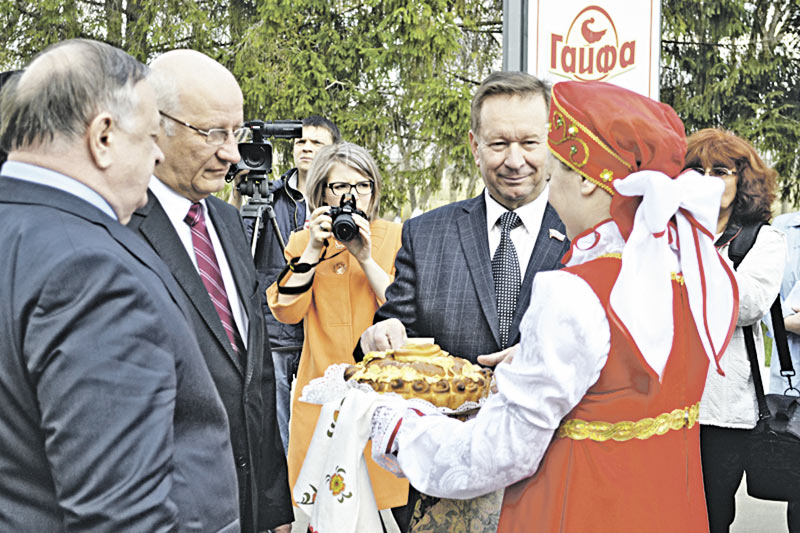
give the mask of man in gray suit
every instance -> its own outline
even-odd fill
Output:
[[[151,65],[161,84],[158,103],[163,125],[157,142],[165,155],[165,162],[157,167],[150,183],[147,204],[133,214],[130,225],[167,264],[188,302],[184,310],[189,315],[202,352],[220,395],[229,419],[231,441],[236,464],[242,528],[243,532],[284,531],[293,519],[285,458],[276,421],[274,372],[261,303],[263,297],[238,210],[212,195],[222,189],[229,166],[239,161],[237,141],[242,133],[243,97],[235,78],[225,67],[202,53],[190,50],[174,50],[156,58]]]
[[[519,343],[519,323],[529,303],[533,278],[537,272],[559,268],[561,256],[569,249],[563,224],[547,200],[548,190],[545,172],[549,87],[535,77],[519,72],[496,72],[487,77],[479,87],[472,101],[469,141],[476,164],[479,168],[486,188],[482,194],[474,198],[444,206],[407,221],[403,227],[402,246],[396,257],[396,278],[386,292],[387,301],[375,314],[375,324],[361,336],[362,351],[387,349],[405,344],[406,337],[432,337],[445,351],[475,361],[478,355],[498,352]]]
[[[236,479],[225,412],[191,329],[179,306],[180,292],[164,263],[123,224],[145,200],[149,175],[164,156],[154,141],[159,131],[159,118],[146,67],[125,53],[101,42],[74,40],[51,46],[11,81],[2,98],[0,140],[10,153],[0,172],[0,352],[0,531],[28,532],[89,531],[239,531]]]

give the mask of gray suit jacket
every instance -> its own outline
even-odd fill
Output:
[[[240,215],[236,209],[213,196],[206,199],[209,214],[220,240],[225,255],[237,287],[239,298],[247,313],[249,324],[247,352],[244,360],[236,356],[206,289],[196,269],[165,212],[154,195],[148,191],[148,203],[134,214],[129,224],[165,262],[181,289],[187,302],[184,311],[189,317],[204,357],[222,399],[230,424],[230,434],[237,470],[243,531],[262,531],[293,520],[285,456],[278,432],[275,407],[276,398],[273,365],[265,328],[261,302],[264,288],[259,286]]]
[[[499,327],[488,241],[485,200],[482,194],[474,198],[444,206],[406,221],[403,228],[402,245],[395,260],[396,276],[386,293],[387,302],[376,311],[375,322],[396,317],[404,324],[410,337],[431,337],[446,351],[475,362],[478,355],[500,351]],[[549,228],[565,233],[564,227],[554,209],[548,203],[541,226],[521,287],[516,310],[509,332],[509,345],[519,342],[519,324],[529,304],[533,279],[537,272],[559,268],[561,256],[569,249],[569,241],[562,242],[549,237]]]
[[[225,412],[188,323],[177,302],[181,293],[163,263],[134,233],[82,199],[55,189],[5,177],[0,178],[0,359],[0,531],[239,531],[236,483]]]

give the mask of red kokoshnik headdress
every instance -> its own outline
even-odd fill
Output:
[[[548,145],[553,155],[573,170],[612,195],[611,214],[626,242],[622,255],[622,267],[611,293],[611,310],[625,327],[653,371],[661,376],[671,349],[673,336],[672,279],[674,274],[682,274],[689,297],[690,308],[707,355],[720,373],[719,358],[730,341],[738,315],[738,290],[733,273],[714,248],[714,236],[724,184],[717,178],[700,175],[692,171],[682,172],[686,150],[686,141],[683,124],[672,108],[633,92],[607,83],[570,81],[555,84],[552,93],[548,130]],[[677,260],[679,272],[670,271]]]

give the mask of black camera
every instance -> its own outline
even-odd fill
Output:
[[[226,179],[230,183],[239,172],[245,170],[249,171],[238,184],[238,189],[242,195],[253,197],[257,189],[262,197],[267,195],[268,184],[264,178],[272,172],[273,152],[272,144],[265,137],[270,137],[286,139],[302,137],[302,122],[297,120],[284,120],[268,121],[254,120],[245,123],[244,127],[249,129],[251,136],[250,142],[239,142],[238,147],[241,158],[239,162],[230,168]]]
[[[241,194],[251,198],[241,209],[241,216],[252,230],[251,241],[251,254],[255,257],[259,236],[264,224],[264,214],[269,219],[281,247],[285,249],[285,242],[281,234],[272,205],[272,198],[267,177],[272,171],[273,147],[266,137],[289,139],[302,137],[302,122],[297,120],[288,120],[268,121],[254,120],[245,123],[244,127],[249,130],[249,142],[239,142],[238,147],[241,158],[237,165],[231,165],[225,178],[227,182],[233,181],[239,173],[246,170],[236,187]],[[248,224],[252,218],[253,224]]]
[[[340,206],[334,206],[330,208],[329,214],[332,219],[332,226],[331,230],[335,238],[341,242],[347,242],[351,240],[359,233],[359,229],[351,215],[357,214],[366,219],[367,215],[356,207],[356,202],[355,197],[351,194],[344,194],[340,201]]]

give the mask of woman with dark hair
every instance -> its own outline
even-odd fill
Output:
[[[764,346],[759,322],[768,311],[780,289],[786,253],[783,235],[769,225],[762,225],[752,247],[735,271],[739,292],[739,314],[736,330],[720,362],[724,377],[713,368],[709,369],[700,409],[702,467],[711,533],[727,532],[735,516],[735,494],[741,482],[750,434],[757,422],[757,402],[742,327],[753,325],[757,355],[762,368],[764,364]],[[725,182],[718,219],[716,244],[721,256],[729,263],[728,248],[744,227],[768,222],[771,217],[771,205],[775,198],[776,172],[764,163],[749,143],[730,132],[718,129],[703,129],[689,136],[685,167],[699,173],[718,177]]]

